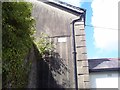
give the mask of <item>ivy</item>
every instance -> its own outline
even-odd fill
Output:
[[[41,36],[39,38],[35,38],[34,41],[34,42],[36,45],[39,51],[42,56],[43,58],[45,54],[50,54],[53,50],[54,52],[55,47],[54,49],[55,46],[52,40],[47,34],[43,33],[42,33],[38,36]]]
[[[20,2],[16,1],[18,2],[3,2],[2,5],[2,67],[3,83],[2,81],[3,88],[24,88],[27,86],[28,82],[28,77],[31,63],[25,63],[25,58],[29,52],[33,45],[33,43],[35,43],[41,55],[44,57],[46,53],[48,54],[54,50],[54,45],[53,43],[47,34],[42,33],[40,34],[40,38],[36,38],[32,37],[34,33],[35,29],[35,22],[33,18],[34,17],[31,17],[32,4],[28,2]]]
[[[13,88],[21,88],[26,87],[28,78],[28,72],[29,72],[27,68],[29,68],[29,65],[25,65],[25,61],[24,61],[27,54],[32,46],[33,42],[32,35],[34,31],[34,20],[31,16],[32,4],[27,2],[3,2],[2,5],[2,61],[3,65],[2,69],[3,77],[3,87],[8,88],[8,87]]]

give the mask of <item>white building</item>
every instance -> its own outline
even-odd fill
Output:
[[[89,63],[90,79],[90,87],[93,88],[113,88],[109,90],[118,90],[118,88],[120,89],[119,85],[118,84],[119,80],[117,79],[120,79],[120,74],[119,72],[120,68],[119,63],[120,65],[120,59],[113,59],[109,58],[106,58],[102,59],[88,59]]]

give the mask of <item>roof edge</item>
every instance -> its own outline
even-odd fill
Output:
[[[48,4],[52,4],[57,5],[70,10],[79,14],[81,14],[85,12],[87,10],[79,7],[77,7],[75,6],[62,1],[58,0],[39,0],[37,1],[41,1]]]
[[[120,69],[120,68],[103,68],[99,69],[89,69],[89,72],[100,72],[113,71],[119,71]]]

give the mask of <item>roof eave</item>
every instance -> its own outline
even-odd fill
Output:
[[[120,69],[120,68],[104,68],[100,69],[89,69],[89,72],[100,72],[113,71],[119,71]]]
[[[59,2],[52,0],[54,1],[50,1],[48,0],[43,3],[45,3],[55,7],[59,7],[58,8],[73,14],[77,16],[79,16],[84,13],[85,13],[86,10],[82,8],[77,7],[66,3],[65,2],[57,1]],[[63,3],[65,4],[62,4]]]

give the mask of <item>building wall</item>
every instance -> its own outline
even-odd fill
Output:
[[[33,11],[32,14],[36,21],[36,27],[37,31],[36,32],[35,37],[40,37],[40,33],[43,32],[49,35],[50,38],[49,39],[54,42],[55,48],[54,54],[54,58],[50,59],[52,58],[48,59],[52,61],[49,62],[50,66],[51,67],[49,67],[51,71],[53,76],[57,83],[66,88],[74,88],[74,71],[73,56],[72,51],[73,53],[72,39],[72,35],[71,37],[72,31],[72,23],[71,25],[72,20],[76,19],[80,18],[79,17],[73,14],[60,9],[49,5],[41,2],[36,2],[38,3],[34,3]],[[89,79],[88,72],[88,66],[86,54],[85,37],[84,24],[83,22],[79,22],[82,24],[77,24],[75,25],[76,43],[77,57],[78,75],[78,80],[79,88],[84,88],[88,87],[88,81],[89,83],[88,77]],[[77,35],[78,34],[80,35]],[[84,47],[81,47],[82,46]],[[84,72],[81,72],[82,71]]]
[[[86,42],[85,33],[84,29],[85,31],[84,26],[84,21],[80,22],[75,23],[75,27],[74,25],[75,29],[75,33],[76,37],[75,35],[76,40],[75,38],[76,42],[76,46],[77,58],[77,66],[78,80],[78,84],[79,88],[89,88],[89,78],[88,63],[87,57]]]
[[[93,88],[118,88],[118,76],[120,79],[120,77],[118,73],[119,72],[113,71],[110,71],[106,72],[91,72],[90,75],[90,87]]]

